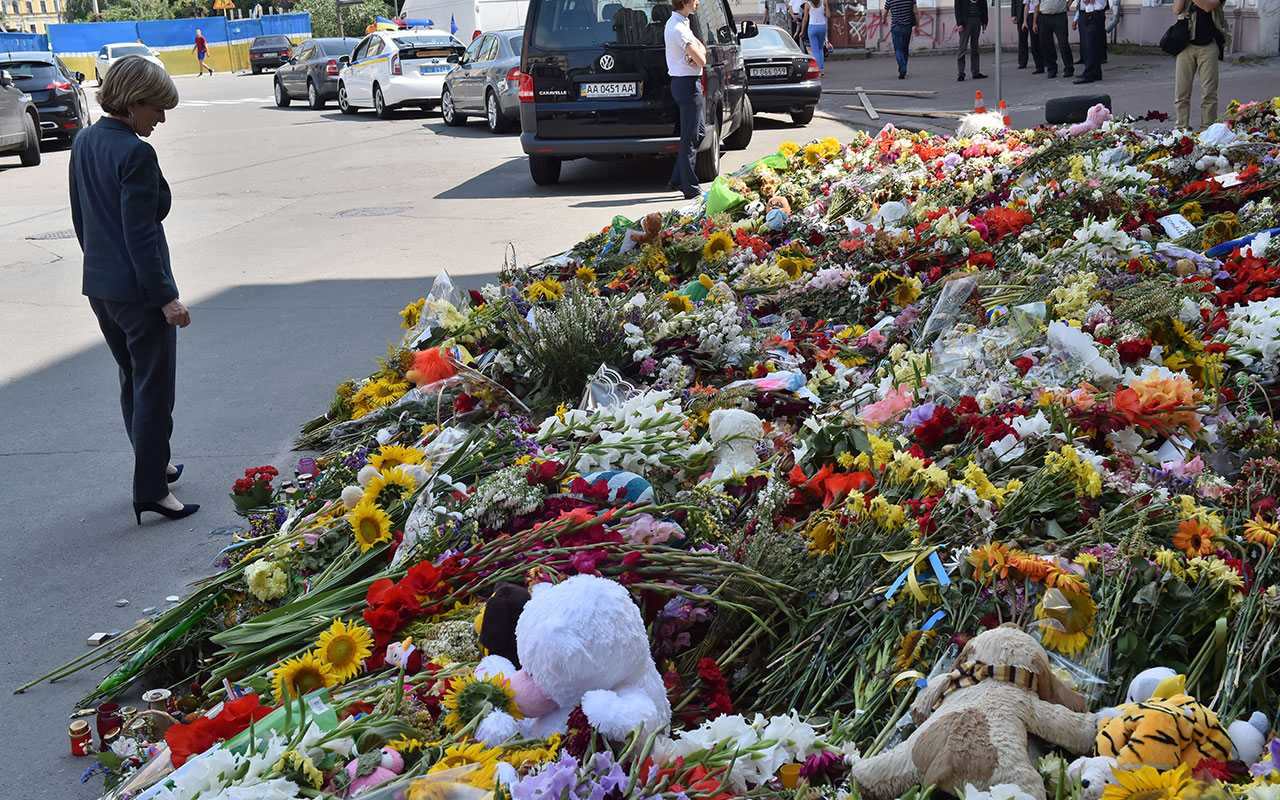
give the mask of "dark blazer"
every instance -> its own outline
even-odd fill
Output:
[[[969,18],[972,0],[955,0],[955,4],[954,8],[957,25],[961,26],[965,25]],[[981,25],[986,26],[988,23],[988,9],[986,0],[977,0],[979,14],[978,15]]]
[[[1020,22],[1023,18],[1024,11],[1026,8],[1026,0],[1012,0],[1010,5],[1011,9],[1011,16],[1018,19]]]
[[[82,293],[91,298],[161,307],[178,297],[162,222],[171,208],[171,191],[161,173],[155,150],[122,122],[103,115],[95,124],[79,133],[74,140],[70,162],[70,197],[74,228],[84,254]]]

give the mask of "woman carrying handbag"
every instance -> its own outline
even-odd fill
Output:
[[[825,67],[825,63],[827,27],[827,0],[809,0],[805,3],[802,27],[802,36],[808,40],[812,57],[817,61],[821,78]]]

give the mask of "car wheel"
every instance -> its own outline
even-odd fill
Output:
[[[320,95],[313,81],[308,80],[307,93],[309,107],[314,110],[319,110],[325,108],[326,102]]]
[[[719,166],[721,151],[720,126],[719,121],[705,134],[711,138],[711,145],[703,150],[696,152],[694,169],[695,177],[699,182],[711,182],[719,175]]]
[[[753,118],[753,109],[749,97],[744,95],[740,113],[738,126],[730,136],[726,137],[724,145],[727,149],[738,150],[747,149],[752,139],[754,123]]]
[[[451,92],[447,86],[442,90],[441,103],[441,111],[443,119],[446,125],[452,127],[463,126],[466,122],[466,116],[458,113]]]
[[[373,96],[374,106],[375,111],[378,117],[382,119],[390,119],[393,115],[393,109],[387,106],[381,88],[375,84]]]
[[[291,103],[291,99],[279,80],[274,80],[274,87],[275,104],[281,108],[289,107]]]
[[[24,129],[26,137],[26,143],[24,148],[20,153],[20,163],[24,166],[35,166],[40,164],[41,158],[39,129],[35,119],[29,114],[24,114]]]
[[[510,127],[510,122],[502,113],[497,101],[496,94],[491,89],[486,91],[486,120],[489,131],[493,134],[501,134],[507,132]]]
[[[815,113],[815,107],[808,107],[803,110],[791,113],[791,117],[794,124],[802,126],[807,124],[812,121]]]
[[[95,67],[95,78],[96,82],[100,85],[102,81],[101,75],[98,69]]]
[[[350,103],[346,87],[344,83],[340,83],[338,87],[338,103],[341,113],[348,115],[356,114],[359,109]]]
[[[557,183],[560,177],[562,159],[550,156],[538,156],[530,155],[528,161],[531,176],[536,185],[553,185]]]

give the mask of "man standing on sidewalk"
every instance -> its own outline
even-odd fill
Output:
[[[1084,84],[1102,80],[1101,64],[1105,56],[1106,42],[1106,10],[1109,0],[1080,0],[1076,19],[1071,26],[1079,29],[1081,54],[1083,61],[1082,75],[1074,80],[1073,84]]]
[[[906,76],[911,36],[916,23],[916,0],[885,0],[884,8],[881,17],[881,23],[887,15],[890,21],[889,28],[896,61],[897,61],[899,79],[904,79]]]
[[[1028,50],[1035,66],[1034,74],[1042,74],[1044,70],[1039,38],[1030,31],[1031,19],[1034,12],[1036,0],[1012,0],[1012,20],[1018,33],[1018,69],[1027,68],[1028,62]]]
[[[1055,37],[1062,60],[1064,77],[1071,77],[1074,73],[1073,58],[1068,37],[1067,13],[1070,6],[1070,0],[1040,0],[1035,12],[1033,24],[1033,32],[1040,36],[1042,57],[1046,65],[1049,79],[1057,78],[1058,70],[1055,52]]]
[[[966,47],[969,52],[971,73],[974,80],[988,77],[981,73],[979,62],[979,37],[988,25],[988,12],[986,0],[955,0],[954,8],[959,38],[959,44],[957,53],[958,81],[965,80],[965,63]]]

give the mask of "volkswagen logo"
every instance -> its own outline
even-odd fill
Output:
[[[615,60],[613,56],[609,54],[605,54],[600,58],[599,63],[600,68],[607,71],[613,69],[615,65]]]

